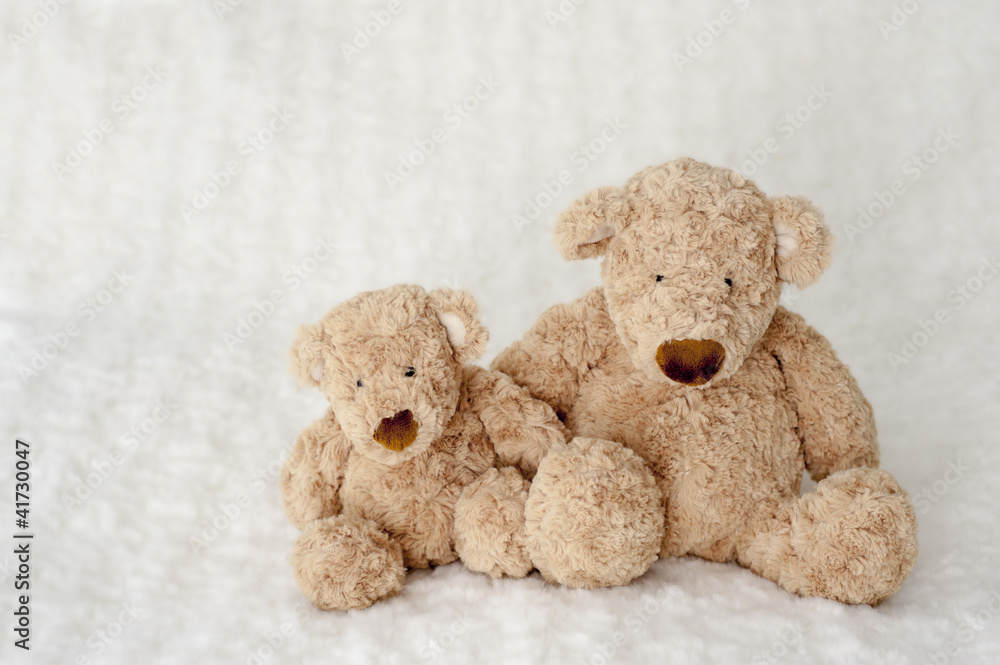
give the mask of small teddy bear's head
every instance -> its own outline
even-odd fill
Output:
[[[604,255],[602,278],[610,316],[635,366],[654,380],[701,387],[735,374],[766,331],[777,308],[782,281],[805,286],[815,281],[829,264],[833,239],[819,212],[807,199],[786,197],[770,199],[738,173],[685,158],[640,171],[621,187],[602,187],[585,195],[562,214],[556,225],[556,240],[565,259],[580,259]]]
[[[483,354],[488,335],[477,319],[477,304],[468,292],[442,288],[428,293],[419,286],[401,285],[377,291],[363,293],[332,309],[318,324],[302,326],[290,351],[293,374],[306,384],[319,387],[329,400],[340,425],[357,452],[376,461],[392,465],[417,457],[439,438],[458,407],[463,364]]]

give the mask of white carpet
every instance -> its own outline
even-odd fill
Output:
[[[1,356],[0,663],[529,663],[1000,663],[1000,488],[1000,279],[976,282],[981,263],[999,254],[1000,6],[993,2],[899,0],[894,32],[892,1],[583,2],[302,2],[286,0],[9,0],[0,5],[0,352]],[[548,305],[573,299],[598,281],[598,263],[564,264],[550,239],[554,218],[575,196],[681,154],[748,171],[768,194],[806,194],[824,208],[840,244],[833,267],[817,286],[785,298],[833,341],[877,409],[884,463],[919,501],[921,558],[900,593],[876,609],[796,597],[736,566],[666,559],[630,587],[594,592],[548,587],[538,579],[494,582],[455,565],[411,575],[401,596],[363,612],[330,615],[310,609],[294,586],[286,558],[297,535],[282,513],[275,474],[284,450],[324,406],[319,393],[295,390],[284,356],[295,327],[359,291],[406,281],[471,288],[493,335],[483,364],[525,331]],[[14,648],[14,436],[31,441],[31,653]],[[374,13],[385,23],[356,52],[345,48]],[[435,149],[413,171],[400,165],[419,144]],[[91,494],[76,506],[66,505],[93,473]],[[872,206],[873,219],[857,227],[858,208]],[[946,323],[920,330],[941,309]],[[901,366],[888,353],[914,356]],[[902,350],[904,336],[922,346]]]

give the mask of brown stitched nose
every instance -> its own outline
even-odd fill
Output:
[[[664,375],[676,382],[690,386],[699,386],[707,383],[721,370],[725,357],[725,351],[721,344],[712,340],[677,340],[660,344],[656,354],[656,362]]]
[[[373,435],[374,440],[385,448],[394,451],[401,451],[413,443],[417,436],[418,424],[413,420],[413,416],[410,410],[406,410],[397,413],[390,418],[383,418]]]

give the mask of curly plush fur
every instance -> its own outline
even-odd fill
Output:
[[[539,470],[526,511],[527,548],[536,565],[547,579],[576,587],[590,588],[625,584],[644,573],[656,558],[663,532],[663,498],[654,478],[632,451],[616,443],[598,439],[578,437],[568,446],[555,446]],[[626,557],[621,554],[632,551],[639,555]]]
[[[531,331],[499,356],[493,365],[559,412],[574,435],[622,442],[649,463],[666,498],[666,531],[660,555],[697,555],[713,561],[736,561],[798,594],[823,596],[849,603],[876,603],[896,592],[910,571],[917,555],[916,524],[911,501],[889,474],[875,470],[879,460],[873,412],[847,368],[839,362],[828,342],[796,315],[777,306],[783,281],[808,286],[829,266],[832,238],[818,210],[804,198],[770,198],[735,172],[683,158],[636,174],[622,187],[601,187],[575,202],[558,220],[555,239],[567,260],[603,256],[602,285],[571,304],[555,306],[543,314]],[[799,497],[803,468],[820,482],[813,492]]]
[[[476,318],[476,304],[468,292],[443,289],[427,293],[418,286],[403,285],[360,295],[330,311],[319,324],[302,327],[291,351],[293,372],[305,383],[320,388],[331,403],[327,414],[300,434],[282,471],[282,489],[287,517],[304,532],[293,552],[293,568],[301,590],[323,609],[360,609],[401,590],[405,569],[447,564],[459,557],[472,569],[494,576],[525,576],[533,567],[524,512],[531,503],[528,479],[546,468],[546,454],[554,448],[565,449],[566,429],[551,408],[504,375],[467,364],[482,353],[488,335]],[[648,554],[627,543],[610,562],[588,564],[588,585],[629,581],[608,571],[645,569]],[[626,519],[662,502],[659,492],[654,496],[605,482],[631,501],[622,516]],[[610,468],[624,480],[649,472],[638,458]],[[552,546],[552,534],[535,528],[532,541]],[[593,533],[603,533],[606,523],[600,514],[591,518]],[[542,572],[557,580],[561,571],[551,572],[542,562]]]

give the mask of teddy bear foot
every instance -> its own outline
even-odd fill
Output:
[[[568,444],[553,447],[541,463],[531,485],[526,506],[527,547],[532,561],[546,580],[572,587],[592,588],[622,585],[643,574],[657,557],[664,534],[664,505],[661,492],[652,473],[644,461],[630,449],[610,441],[580,437]]]
[[[402,587],[405,574],[401,546],[375,523],[369,520],[344,518],[339,516],[319,519],[309,523],[293,549],[292,560],[295,577],[302,592],[320,609],[329,610],[361,609],[370,606],[376,601],[397,594]]]
[[[914,566],[918,551],[916,518],[910,499],[888,472],[869,468],[856,468],[835,473],[818,483],[814,491],[779,505],[772,517],[758,518],[750,525],[752,534],[742,539],[738,546],[740,563],[795,593],[825,597],[852,604],[877,604],[897,591]]]
[[[529,484],[514,467],[505,467],[501,469],[491,469],[465,488],[457,503],[455,513],[455,545],[457,553],[470,570],[485,573],[494,578],[508,577],[524,577],[534,568],[525,545],[525,507]]]

